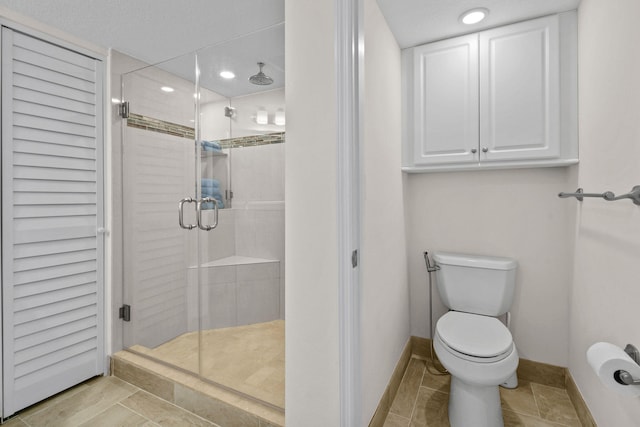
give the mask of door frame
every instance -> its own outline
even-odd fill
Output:
[[[360,170],[361,156],[359,147],[362,135],[362,90],[364,65],[363,0],[335,0],[336,22],[335,32],[336,68],[337,161],[336,192],[337,196],[338,266],[339,351],[340,425],[346,427],[362,425],[361,381],[360,322],[361,283],[359,270],[360,246],[361,193],[360,188],[361,174]]]

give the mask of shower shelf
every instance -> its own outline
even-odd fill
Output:
[[[239,256],[235,255],[212,261],[200,265],[205,268],[212,267],[237,266],[242,265],[262,264],[271,263],[278,263],[278,260],[258,258],[253,257]],[[197,268],[197,266],[191,266],[188,268]]]

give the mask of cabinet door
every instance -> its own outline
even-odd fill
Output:
[[[558,16],[552,16],[480,32],[480,132],[481,162],[488,161],[556,158],[560,156],[559,123],[559,47]]]
[[[423,45],[414,49],[414,122],[413,161],[415,165],[428,165],[454,163],[467,163],[477,161],[478,157],[477,153],[479,136],[478,127],[478,34]]]

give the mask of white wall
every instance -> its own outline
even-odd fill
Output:
[[[235,113],[232,119],[232,137],[238,137],[267,133],[284,132],[285,126],[274,125],[275,115],[276,111],[285,111],[285,88],[281,88],[240,97],[231,98],[231,106],[235,108]],[[258,110],[265,110],[268,114],[268,123],[264,125],[257,124],[255,119]]]
[[[276,111],[285,111],[285,88],[280,88],[252,94],[203,104],[201,109],[204,119],[202,125],[202,139],[214,140],[264,134],[285,131],[285,126],[274,125]],[[256,123],[256,114],[259,109],[267,111],[269,124],[261,125]],[[224,114],[225,106],[231,106],[236,109],[230,122]]]
[[[512,309],[512,333],[521,358],[567,367],[568,347],[569,296],[571,279],[573,221],[571,215],[572,201],[557,198],[558,192],[575,190],[575,168],[541,168],[493,171],[459,172],[408,175],[406,196],[409,275],[411,294],[411,334],[422,337],[429,337],[428,324],[429,314],[428,279],[423,257],[423,251],[448,251],[513,257],[519,262],[515,299]],[[434,322],[444,311],[436,295],[434,301]]]
[[[363,113],[364,135],[361,151],[362,167],[361,281],[362,285],[361,316],[362,387],[363,422],[367,424],[371,419],[409,337],[409,295],[407,271],[402,174],[400,170],[401,146],[401,65],[400,50],[383,17],[375,0],[366,0],[364,6],[365,70]]]
[[[336,184],[336,119],[335,115],[336,95],[334,38],[335,28],[334,1],[296,0],[285,2],[286,34],[285,38],[286,68],[287,141],[285,145],[285,198],[287,202],[286,229],[286,369],[285,392],[286,422],[287,426],[340,426],[339,385],[338,273],[337,261]]]
[[[603,386],[587,364],[585,352],[593,342],[607,341],[622,347],[628,342],[640,347],[640,330],[636,316],[640,292],[637,273],[640,260],[640,207],[627,200],[610,203],[600,200],[585,200],[582,204],[576,203],[577,233],[575,248],[575,266],[571,308],[569,369],[587,402],[598,425],[622,427],[638,425],[640,418],[640,399],[620,397]],[[635,20],[640,13],[640,3],[636,0],[620,0],[605,2],[593,0],[583,0],[579,10],[580,136],[579,184],[587,191],[599,192],[609,189],[618,194],[629,190],[640,183],[640,48],[640,27]]]

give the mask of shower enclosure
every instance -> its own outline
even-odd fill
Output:
[[[282,24],[237,39],[122,75],[122,98],[125,102],[123,126],[123,244],[124,348],[185,371],[273,406],[284,408],[284,72],[284,28]],[[264,62],[264,73],[274,80],[270,85],[254,85],[248,79],[258,71],[257,62]],[[221,71],[234,71],[235,78],[221,78]]]

